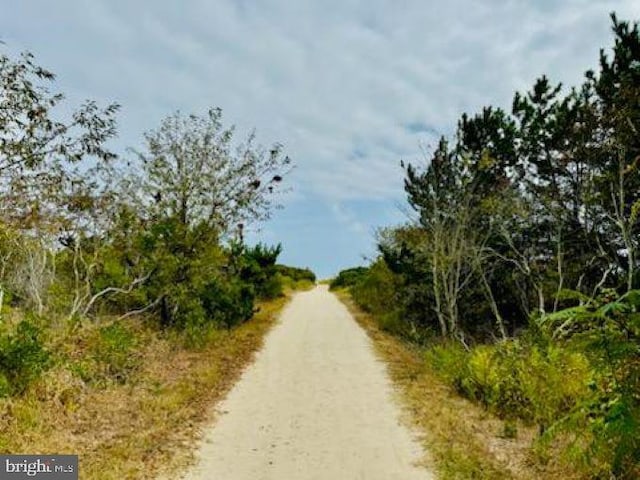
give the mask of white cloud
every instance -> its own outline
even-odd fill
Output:
[[[366,226],[358,220],[356,216],[342,204],[338,203],[333,203],[331,206],[334,214],[337,219],[354,233],[359,234],[357,235],[367,234],[368,230]]]
[[[228,121],[237,124],[241,133],[256,127],[261,142],[282,141],[298,167],[292,179],[299,194],[285,197],[287,202],[298,202],[306,196],[324,199],[338,222],[346,221],[357,231],[370,219],[345,217],[344,202],[383,199],[392,203],[403,197],[399,159],[420,160],[419,142],[434,136],[416,131],[451,133],[460,114],[490,104],[509,108],[514,89],[525,89],[542,73],[571,85],[580,81],[583,71],[596,65],[599,48],[611,45],[609,11],[616,10],[621,18],[640,18],[640,3],[636,0],[458,0],[438,1],[329,0],[322,2],[296,2],[289,0],[203,0],[186,2],[111,0],[31,0],[5,0],[0,35],[11,47],[30,48],[42,62],[60,74],[60,88],[76,99],[88,97],[122,102],[121,145],[136,145],[144,131],[154,127],[172,110],[203,111],[210,106],[222,106]]]

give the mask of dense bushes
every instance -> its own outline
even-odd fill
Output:
[[[527,93],[515,93],[511,112],[489,106],[474,115],[463,114],[451,139],[442,137],[422,166],[405,164],[405,192],[416,221],[381,231],[378,238],[379,256],[396,278],[398,293],[394,307],[413,325],[462,342],[507,338],[528,327],[529,317],[569,307],[610,287],[620,294],[634,288],[640,263],[640,166],[637,161],[640,151],[636,125],[640,120],[640,37],[638,26],[613,18],[615,41],[612,56],[602,54],[599,71],[588,72],[581,87],[567,91],[543,75]],[[368,273],[362,268],[340,272],[333,285],[352,285]]]
[[[0,397],[8,395],[21,393],[34,380],[51,365],[51,354],[45,347],[42,330],[34,321],[22,320],[13,332],[0,332]]]
[[[251,285],[236,279],[237,280],[222,282],[209,282],[200,296],[204,307],[203,316],[202,320],[215,322],[214,324],[230,328],[235,325],[250,319],[254,312],[254,306],[255,294],[254,289]]]
[[[334,281],[334,285],[349,286],[356,303],[374,315],[382,327],[429,348],[427,359],[462,395],[479,402],[506,420],[517,418],[538,425],[542,440],[583,460],[584,475],[594,478],[640,478],[640,365],[639,326],[640,230],[640,30],[637,23],[621,22],[613,15],[614,42],[611,56],[602,51],[598,70],[587,72],[582,86],[567,91],[542,75],[527,93],[516,93],[510,112],[489,105],[476,115],[463,114],[451,139],[442,137],[424,166],[404,165],[407,200],[416,220],[378,233],[378,256],[369,268],[345,269]]]
[[[276,266],[277,258],[282,251],[281,244],[271,248],[261,244],[257,244],[252,248],[246,248],[241,257],[241,265],[239,269],[241,279],[254,287],[256,296],[262,299],[272,299],[282,295],[282,283],[281,276]]]
[[[539,433],[538,443],[542,455],[560,457],[588,476],[595,478],[637,478],[640,466],[640,360],[640,291],[633,290],[618,298],[610,291],[579,306],[532,318],[529,328],[518,337],[485,344],[468,345],[445,339],[438,340],[428,333],[416,334],[423,331],[404,318],[398,307],[402,302],[396,297],[398,289],[381,261],[372,266],[367,277],[359,280],[351,289],[352,296],[362,308],[372,313],[382,328],[424,346],[427,363],[460,394],[478,403],[505,420],[505,435],[514,436],[518,432],[510,421],[520,420],[537,426]]]
[[[451,343],[429,348],[426,353],[428,362],[463,395],[479,402],[502,418],[512,419],[519,418],[538,425],[542,433],[551,425],[561,419],[588,397],[590,384],[593,380],[591,366],[583,354],[552,345],[541,346],[514,340],[494,345],[481,345],[469,351],[464,350],[459,344]]]
[[[0,304],[9,293],[20,307],[53,317],[82,320],[108,313],[124,317],[144,312],[156,313],[164,327],[185,328],[205,323],[215,305],[226,305],[235,312],[224,312],[224,324],[236,323],[247,317],[254,296],[265,299],[280,294],[274,264],[280,249],[245,248],[242,234],[245,226],[268,218],[275,207],[275,195],[292,165],[277,142],[268,149],[256,145],[253,133],[238,142],[234,127],[224,127],[221,109],[211,108],[202,116],[175,113],[165,118],[156,129],[145,133],[143,148],[122,159],[106,149],[106,143],[116,135],[116,104],[101,109],[93,102],[87,102],[64,123],[65,116],[53,110],[65,97],[51,92],[50,85],[56,75],[36,65],[30,53],[14,59],[2,53],[0,57],[0,122],[3,141],[0,150],[0,167],[3,173],[0,190]],[[214,290],[225,298],[212,299]]]
[[[407,300],[401,296],[403,282],[401,278],[393,273],[383,259],[379,259],[366,270],[358,269],[346,270],[347,274],[340,273],[332,285],[336,284],[350,287],[351,294],[358,305],[366,311],[375,315],[382,329],[416,343],[424,343],[428,337],[432,336],[432,332],[413,320],[417,317],[406,314],[409,313],[403,308]]]
[[[145,283],[132,291],[106,297],[100,304],[99,315],[83,316],[79,309],[68,322],[65,316],[71,303],[77,298],[73,285],[75,280],[73,255],[67,250],[60,251],[54,260],[57,264],[57,276],[51,286],[51,296],[57,302],[48,304],[48,312],[56,322],[41,319],[20,321],[14,329],[9,322],[0,333],[0,396],[20,394],[53,363],[46,338],[54,323],[57,337],[63,332],[73,335],[77,328],[89,319],[98,320],[109,316],[112,320],[105,326],[100,326],[88,340],[84,358],[72,359],[70,369],[84,381],[102,385],[111,382],[126,382],[138,367],[136,358],[130,353],[137,350],[126,319],[112,321],[126,312],[146,311],[151,325],[159,323],[162,328],[173,330],[191,346],[200,347],[212,331],[219,328],[229,329],[251,318],[256,311],[258,302],[282,296],[284,285],[295,286],[293,281],[283,273],[293,274],[301,282],[314,277],[311,271],[276,265],[281,246],[269,247],[261,244],[251,247],[237,243],[226,247],[205,244],[197,255],[174,251],[149,242],[146,261],[158,262],[153,274]],[[112,250],[109,256],[97,263],[92,285],[87,289],[88,295],[96,295],[104,285],[109,285],[116,278],[125,285],[131,277],[131,271],[127,271],[126,258],[130,252]],[[15,308],[4,307],[15,316],[22,316],[27,306],[19,300],[13,300]],[[11,292],[5,291],[4,302],[11,298]],[[148,240],[150,232],[142,240]]]
[[[571,432],[587,445],[585,455],[588,465],[600,475],[614,474],[621,478],[638,478],[640,474],[640,377],[640,290],[631,290],[619,298],[606,291],[602,296],[578,306],[545,316],[540,321],[540,328],[567,348],[578,349],[588,356],[594,368],[594,380],[591,385],[592,391],[589,401],[584,403],[564,422],[557,425],[557,429]]]
[[[517,436],[514,419],[537,426],[540,435],[537,442],[542,457],[554,456],[593,478],[638,478],[640,462],[640,394],[640,292],[633,290],[618,298],[611,290],[592,300],[587,299],[579,306],[532,318],[530,325],[519,337],[471,346],[451,340],[436,339],[431,331],[416,325],[402,315],[401,278],[393,276],[382,260],[371,265],[369,272],[351,287],[351,295],[363,309],[373,314],[381,328],[425,347],[426,362],[460,394],[478,403],[505,420],[505,436]]]
[[[106,387],[113,383],[126,384],[138,370],[140,366],[139,352],[140,348],[139,336],[130,325],[126,325],[116,322],[82,332],[81,338],[75,339],[78,347],[79,352],[74,352],[74,356],[69,358],[62,356],[60,360],[70,371],[85,383],[99,387]]]
[[[338,275],[330,281],[330,289],[333,289],[349,287],[354,285],[368,272],[368,268],[364,267],[355,267],[340,271]]]
[[[68,117],[54,109],[65,97],[50,90],[56,75],[36,65],[30,53],[13,58],[2,52],[0,56],[0,168],[0,329],[0,360],[0,395],[19,394],[51,364],[50,351],[64,350],[64,338],[74,339],[78,331],[92,331],[81,359],[71,359],[71,368],[84,382],[124,382],[138,369],[128,323],[135,315],[147,322],[147,327],[182,338],[190,345],[200,345],[218,328],[230,328],[251,318],[259,301],[279,297],[286,282],[316,280],[311,271],[275,265],[282,247],[246,246],[243,228],[267,219],[276,206],[276,195],[292,165],[278,142],[266,148],[256,144],[254,133],[238,142],[234,127],[224,127],[221,109],[211,108],[202,115],[171,114],[155,129],[144,134],[143,148],[120,159],[105,146],[116,134],[116,103],[102,109],[89,100]],[[1,318],[10,302],[11,323]],[[34,316],[38,322],[18,320]]]
[[[276,270],[280,275],[288,277],[296,282],[305,280],[314,283],[316,280],[316,276],[309,268],[303,268],[293,267],[279,264],[275,266]]]

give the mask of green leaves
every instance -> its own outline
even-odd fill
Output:
[[[381,255],[358,277],[352,290],[355,300],[375,314],[380,325],[412,340],[426,338],[418,332],[440,331],[441,336],[461,342],[461,352],[445,352],[440,360],[460,391],[503,414],[510,414],[538,422],[549,438],[563,430],[560,446],[570,442],[588,464],[585,471],[596,478],[640,478],[640,359],[640,221],[640,25],[612,17],[614,41],[610,53],[602,49],[599,70],[587,73],[582,84],[568,90],[543,74],[528,91],[515,93],[510,113],[488,105],[476,114],[462,116],[452,138],[443,137],[425,157],[424,166],[400,163],[405,172],[404,190],[415,217],[404,225],[383,230],[378,242]]]
[[[593,397],[573,412],[571,426],[578,429],[585,428],[591,432],[588,448],[583,454],[592,456],[598,461],[593,464],[604,472],[610,472],[623,478],[632,478],[640,459],[640,444],[637,433],[640,426],[640,355],[640,290],[632,290],[613,300],[608,292],[586,305],[564,310],[542,317],[539,322],[543,329],[553,331],[553,337],[566,339],[568,348],[581,348],[596,366],[596,382],[592,387]]]
[[[42,329],[36,325],[33,321],[23,320],[17,326],[14,332],[7,334],[0,334],[0,396],[3,391],[7,394],[18,394],[24,391],[30,383],[39,377],[41,373],[48,369],[51,364],[51,357],[49,352],[45,347],[42,338]]]
[[[158,129],[146,133],[146,150],[137,153],[141,173],[133,180],[132,198],[144,218],[173,218],[190,227],[202,224],[224,236],[232,235],[239,225],[267,219],[275,205],[274,198],[284,177],[291,170],[290,159],[282,154],[282,145],[274,144],[268,151],[255,144],[255,135],[251,134],[241,143],[234,140],[235,127],[223,127],[221,108],[211,108],[205,116],[191,115],[185,116],[177,112],[165,118]]]
[[[105,147],[105,143],[116,135],[115,115],[120,107],[115,103],[100,109],[95,102],[87,101],[71,115],[70,119],[62,120],[56,109],[64,99],[63,95],[50,93],[47,85],[56,78],[51,72],[35,64],[33,55],[24,52],[17,60],[4,54],[0,54],[0,173],[2,177],[0,184],[0,199],[3,205],[1,213],[3,222],[11,223],[17,228],[41,228],[45,223],[59,228],[66,215],[64,209],[67,202],[77,211],[77,199],[73,198],[79,183],[87,181],[87,173],[82,174],[73,166],[82,160],[95,159],[100,162],[111,160],[116,156]],[[38,216],[25,213],[33,212],[37,203]],[[86,164],[83,169],[93,171]]]

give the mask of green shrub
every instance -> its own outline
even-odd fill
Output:
[[[457,344],[442,344],[430,347],[427,352],[427,360],[438,373],[464,396],[479,402],[508,422],[521,419],[538,426],[541,434],[538,445],[543,453],[552,448],[556,457],[558,445],[562,447],[562,457],[581,467],[589,478],[638,478],[640,462],[640,360],[640,292],[633,291],[614,301],[610,295],[602,299],[545,316],[536,322],[525,337],[496,344],[475,346],[469,353]],[[560,443],[553,443],[562,434]]]
[[[313,282],[307,279],[303,279],[295,282],[294,286],[292,287],[296,290],[308,290],[312,289],[315,285],[315,282]]]
[[[134,331],[125,324],[116,322],[99,328],[93,332],[87,342],[87,350],[84,356],[70,363],[69,369],[86,383],[105,386],[112,382],[121,383],[127,383],[140,365],[140,360],[136,353],[139,343],[138,337]]]
[[[330,289],[333,290],[340,288],[344,288],[351,287],[355,285],[365,276],[369,269],[365,267],[355,267],[340,271],[336,278],[331,280],[330,285]]]
[[[393,274],[382,260],[378,260],[369,268],[364,271],[358,271],[349,273],[340,281],[350,283],[352,296],[358,305],[368,312],[375,314],[384,314],[396,311],[398,310],[397,291],[397,281]]]
[[[466,372],[469,353],[462,348],[461,344],[452,342],[447,342],[433,345],[426,350],[425,357],[427,362],[436,372],[443,379],[460,391],[462,389],[461,380],[467,376]]]
[[[308,269],[303,269],[279,264],[274,267],[275,274],[271,276],[271,282],[267,281],[264,288],[265,293],[261,298],[268,299],[272,299],[283,295],[284,289],[297,290],[307,290],[311,288],[315,285],[316,277],[312,271]]]
[[[120,383],[125,383],[131,375],[139,366],[139,359],[133,354],[138,344],[136,335],[122,323],[113,323],[110,325],[100,328],[99,333],[98,340],[94,348],[94,357],[102,367],[105,377],[116,381]]]
[[[12,394],[20,394],[27,388],[30,383],[36,379],[52,365],[52,359],[50,353],[45,347],[42,339],[43,333],[41,327],[37,326],[35,322],[28,320],[22,320],[17,326],[15,332],[0,337],[0,391]]]
[[[582,404],[590,395],[589,386],[593,378],[592,368],[585,356],[581,353],[552,344],[545,348],[534,346],[529,348],[519,361],[518,369],[519,381],[522,392],[522,397],[528,399],[531,420],[538,424],[541,433],[566,415],[578,405]]]
[[[589,385],[592,380],[592,370],[586,358],[581,354],[552,345],[545,347],[527,344],[513,340],[494,345],[480,345],[467,352],[455,344],[446,344],[428,349],[427,359],[438,372],[463,395],[480,403],[503,418],[512,419],[518,418],[539,425],[541,432],[566,415],[589,396]]]
[[[284,285],[282,277],[278,272],[274,274],[265,279],[261,286],[260,297],[265,300],[275,299],[283,295],[283,291]]]
[[[228,329],[251,318],[254,313],[254,308],[255,294],[253,286],[238,279],[230,279],[226,281],[218,280],[210,282],[205,288],[201,297],[202,303],[206,317],[215,323]]]
[[[566,349],[579,349],[587,354],[595,368],[594,377],[590,385],[592,393],[588,400],[576,406],[564,422],[560,422],[551,429],[549,437],[553,437],[556,432],[568,432],[576,437],[574,452],[594,478],[640,478],[640,375],[640,290],[632,290],[617,299],[614,291],[605,292],[602,297],[579,306],[554,313],[541,318],[538,323],[539,328],[547,333]]]
[[[282,249],[279,244],[274,247],[270,247],[260,244],[258,244],[253,247],[243,247],[243,251],[239,261],[240,265],[239,272],[239,276],[242,281],[253,288],[256,297],[267,300],[276,298],[282,295],[283,288],[281,278],[276,268],[275,262]]]
[[[509,369],[505,363],[499,364],[496,360],[494,347],[482,345],[473,349],[467,360],[466,371],[463,369],[463,375],[456,383],[461,392],[470,398],[480,401],[484,406],[489,407],[497,404],[504,410],[512,408],[509,400],[513,390],[518,390],[509,382],[515,378],[511,376],[506,379],[502,377]]]
[[[390,312],[376,314],[375,318],[381,329],[394,335],[402,338],[416,344],[422,345],[427,343],[432,337],[432,332],[427,329],[420,328],[411,321],[406,318],[403,311],[398,309]]]
[[[401,317],[400,312],[394,311],[378,314],[375,318],[379,327],[383,330],[396,336],[405,337],[408,333],[406,329],[407,325],[406,324]]]
[[[294,282],[307,281],[313,284],[316,282],[316,276],[310,269],[306,268],[301,268],[293,267],[279,264],[275,266],[275,271],[282,276],[290,279]]]

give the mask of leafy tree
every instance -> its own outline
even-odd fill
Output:
[[[174,114],[165,119],[158,129],[146,134],[147,148],[137,154],[136,173],[124,187],[133,208],[121,210],[121,228],[114,238],[114,245],[118,245],[122,264],[127,264],[132,278],[145,278],[146,305],[140,305],[138,310],[158,307],[164,325],[183,325],[187,323],[200,323],[213,313],[214,305],[222,312],[229,308],[236,312],[220,321],[227,326],[247,318],[252,312],[255,289],[261,290],[266,279],[247,274],[247,255],[255,254],[252,261],[275,261],[280,248],[270,251],[261,247],[245,252],[242,245],[244,225],[267,219],[276,205],[274,199],[285,176],[292,166],[289,158],[282,155],[282,148],[278,143],[267,151],[255,145],[255,137],[252,133],[242,144],[236,146],[233,141],[234,128],[223,128],[221,110],[212,109],[204,116]],[[239,247],[222,245],[226,241],[238,242]]]
[[[435,359],[447,369],[446,375],[461,392],[503,415],[513,415],[538,424],[545,440],[564,432],[556,446],[582,451],[588,476],[596,478],[637,478],[640,453],[637,437],[640,428],[638,342],[640,254],[640,28],[638,23],[623,22],[612,15],[614,45],[611,54],[601,50],[599,69],[587,72],[583,84],[570,90],[542,75],[527,92],[515,94],[510,113],[488,105],[478,114],[461,116],[454,138],[442,138],[424,166],[404,165],[406,198],[416,217],[407,224],[384,230],[378,239],[380,255],[350,289],[355,299],[376,316],[381,326],[413,341],[424,342],[432,331],[461,341],[469,352],[444,344],[432,350]],[[493,345],[472,345],[493,340]]]
[[[247,283],[254,286],[256,295],[263,299],[272,299],[282,295],[282,282],[280,277],[277,273],[276,262],[278,257],[282,251],[282,246],[279,244],[273,247],[269,247],[259,243],[251,248],[245,248],[242,257],[242,263],[239,274],[241,279]]]
[[[64,245],[80,245],[80,232],[104,233],[104,221],[110,218],[98,205],[99,200],[104,204],[108,182],[101,181],[115,155],[106,148],[107,141],[116,135],[115,115],[119,107],[116,103],[100,109],[95,102],[88,101],[72,114],[70,120],[62,120],[56,110],[64,99],[62,94],[50,92],[47,85],[55,80],[54,74],[36,64],[31,54],[25,53],[16,59],[0,54],[0,221],[13,230],[27,248],[16,249],[20,254],[20,262],[12,273],[12,283],[23,296],[42,313],[46,297],[54,275],[55,265],[53,248],[58,238],[62,239]],[[7,281],[3,279],[2,292]]]
[[[275,206],[274,196],[291,165],[290,159],[282,154],[282,146],[276,143],[267,151],[255,145],[255,134],[250,134],[244,142],[234,146],[233,142],[234,128],[223,128],[221,109],[210,109],[205,116],[190,115],[184,118],[180,113],[175,113],[163,120],[159,128],[146,134],[146,150],[137,154],[142,175],[134,180],[137,202],[146,218],[175,218],[183,225],[190,228],[200,224],[217,231],[221,236],[230,233],[230,229],[241,228],[246,223],[267,219]]]
[[[609,239],[611,246],[608,252],[624,273],[625,290],[632,290],[634,273],[638,266],[638,236],[640,225],[636,214],[640,200],[640,175],[638,171],[640,156],[640,142],[638,133],[640,128],[640,31],[637,23],[621,22],[612,14],[615,42],[611,59],[601,50],[599,74],[587,72],[587,82],[597,95],[594,107],[597,112],[599,121],[597,142],[591,150],[590,167],[598,173],[593,190],[593,201],[596,205],[594,221],[600,225],[601,236]]]
[[[114,155],[105,147],[105,143],[116,135],[115,114],[120,106],[112,104],[101,110],[95,102],[88,101],[73,113],[69,121],[60,121],[54,111],[64,99],[63,94],[51,94],[45,85],[55,80],[54,74],[36,64],[31,54],[25,53],[15,60],[4,54],[0,54],[0,194],[2,219],[21,228],[32,228],[59,218],[62,213],[60,207],[70,200],[77,183],[87,178],[80,169],[75,168],[79,162],[92,157],[101,163],[113,159]]]
[[[502,337],[506,334],[505,323],[522,324],[531,312],[554,311],[577,298],[566,294],[569,289],[591,298],[604,286],[632,288],[637,268],[639,192],[637,129],[640,92],[638,88],[639,40],[638,26],[619,21],[614,17],[615,48],[611,60],[602,52],[600,73],[589,72],[582,87],[566,92],[543,75],[528,93],[515,95],[511,115],[492,107],[485,107],[479,115],[461,117],[454,141],[441,140],[425,169],[421,171],[410,165],[406,168],[405,188],[409,203],[418,215],[418,225],[429,239],[414,247],[414,261],[429,266],[432,274],[424,278],[434,293],[432,310],[438,317],[442,333],[448,335],[460,327],[460,310],[475,316],[479,325],[491,314]],[[479,294],[484,297],[485,312],[474,306]]]

